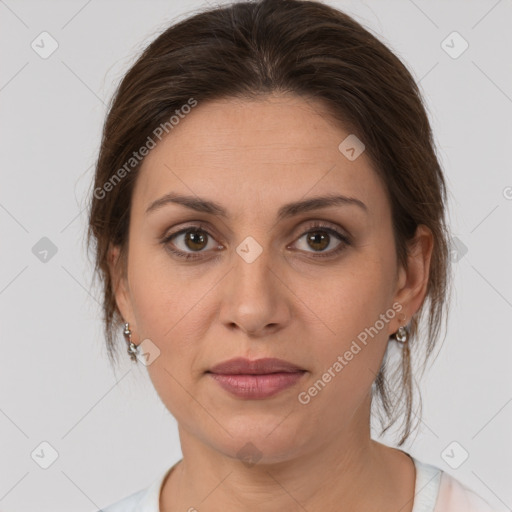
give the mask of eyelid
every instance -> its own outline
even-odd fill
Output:
[[[211,237],[216,239],[211,231],[215,231],[214,228],[207,223],[203,223],[202,221],[192,221],[190,224],[179,227],[176,231],[172,230],[166,230],[164,235],[161,238],[165,240],[183,233],[189,230],[203,231]]]
[[[316,231],[323,231],[329,234],[329,236],[334,237],[339,241],[339,244],[333,249],[326,251],[303,251],[299,249],[292,249],[298,253],[303,253],[308,254],[317,259],[334,259],[349,246],[353,246],[352,236],[335,224],[324,220],[316,220],[301,230],[301,234],[295,238],[290,247],[294,245],[306,235]]]
[[[160,241],[170,251],[179,257],[192,260],[202,258],[201,254],[207,254],[212,251],[182,251],[178,249],[172,249],[169,245],[173,238],[183,234],[190,230],[202,231],[209,237],[218,242],[217,248],[222,248],[222,245],[212,233],[214,229],[206,223],[199,221],[191,221],[191,224],[184,226],[173,232],[164,234]],[[336,224],[329,221],[317,219],[318,220],[304,221],[310,223],[301,228],[299,235],[295,237],[291,245],[295,244],[299,240],[304,236],[315,230],[323,230],[335,237],[341,242],[338,246],[343,245],[352,245],[352,237],[347,232]],[[325,258],[337,256],[343,249],[335,248],[325,252],[303,251],[311,254],[317,258]],[[298,252],[304,252],[298,249],[293,249]]]
[[[306,225],[305,227],[301,227],[299,231],[299,235],[302,236],[307,233],[315,229],[324,229],[328,231],[331,230],[350,241],[352,240],[352,238],[348,231],[337,224],[330,221],[325,220],[321,219],[316,219],[311,221],[305,221]]]
[[[350,241],[352,237],[348,231],[337,224],[327,220],[321,219],[315,219],[313,220],[304,220],[299,223],[301,227],[296,229],[296,234],[302,236],[312,229],[317,228],[330,228],[337,232],[343,231],[340,234],[345,236]],[[189,229],[194,229],[204,231],[210,236],[214,237],[211,231],[215,231],[215,228],[208,223],[200,220],[195,221],[190,221],[190,223],[186,223],[176,231],[170,232],[168,228],[160,238],[167,238],[178,234]]]

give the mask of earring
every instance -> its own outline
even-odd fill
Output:
[[[400,326],[395,334],[395,339],[399,342],[404,344],[407,343],[408,339],[408,333],[405,327],[406,326]]]
[[[135,362],[137,361],[137,356],[139,351],[138,346],[134,344],[131,340],[131,331],[129,328],[129,323],[125,323],[124,328],[123,334],[125,338],[126,342],[128,346],[128,350],[127,351],[130,356],[131,360]]]

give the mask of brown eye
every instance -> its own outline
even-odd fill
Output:
[[[325,232],[321,231],[314,231],[307,234],[307,243],[316,251],[322,251],[329,246],[330,239],[330,235]]]
[[[310,230],[304,233],[296,242],[298,249],[304,252],[309,253],[318,258],[325,257],[331,257],[335,256],[351,244],[349,237],[346,235],[329,226],[326,226],[321,223],[316,223],[310,227],[309,225]]]
[[[190,250],[197,251],[203,249],[206,245],[208,235],[204,232],[196,230],[189,230],[184,233],[185,237],[184,242],[187,248],[192,249]]]
[[[200,258],[203,253],[210,252],[209,249],[222,248],[208,232],[199,226],[192,226],[167,236],[162,240],[162,244],[174,255],[180,258],[189,259]]]
[[[305,243],[299,244],[299,249],[308,252],[320,252],[331,253],[337,250],[338,246],[343,245],[343,242],[348,243],[345,237],[341,234],[331,229],[324,228],[322,229],[316,229],[303,234],[298,240],[305,239]],[[333,244],[333,240],[338,243]],[[325,250],[330,247],[331,250]]]

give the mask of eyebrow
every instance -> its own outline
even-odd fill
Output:
[[[353,205],[358,207],[368,214],[368,208],[363,202],[356,198],[339,195],[328,195],[326,196],[319,196],[304,200],[292,202],[284,205],[279,209],[277,216],[278,221],[303,213],[318,209],[325,208],[332,206],[338,206]],[[206,213],[225,218],[228,218],[228,213],[221,205],[213,201],[193,196],[183,195],[171,192],[161,197],[150,204],[146,211],[146,214],[156,211],[169,204],[179,204],[195,211]]]

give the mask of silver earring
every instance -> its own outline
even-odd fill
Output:
[[[137,356],[139,351],[138,346],[134,344],[131,340],[131,331],[129,328],[129,323],[125,323],[123,332],[126,342],[128,346],[128,350],[127,351],[130,356],[131,360],[135,362],[137,361]]]
[[[408,334],[406,329],[405,326],[400,326],[395,334],[395,339],[399,342],[404,344],[407,343],[408,338]]]

